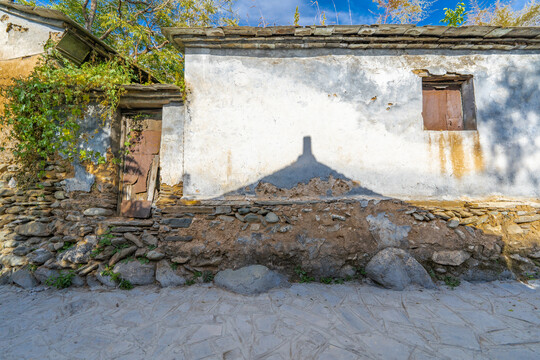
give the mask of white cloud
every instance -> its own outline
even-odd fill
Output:
[[[350,15],[347,9],[339,9],[335,10],[333,4],[331,7],[319,5],[319,9],[311,0],[238,0],[234,8],[240,20],[240,25],[259,26],[265,25],[269,26],[278,25],[292,25],[294,20],[295,7],[299,7],[300,18],[299,25],[307,25],[320,24],[320,14],[324,11],[326,18],[326,25],[338,24],[342,25],[351,24],[352,17],[352,24],[370,24],[376,22],[376,17],[369,15],[367,16],[352,12]]]

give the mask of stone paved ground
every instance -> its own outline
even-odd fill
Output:
[[[130,291],[74,289],[30,292],[13,287],[0,287],[0,359],[7,359],[517,359],[540,359],[540,281],[527,285],[516,282],[495,282],[483,284],[464,284],[456,289],[393,291],[357,284],[336,285],[296,284],[287,289],[279,289],[254,297],[236,295],[209,285],[163,289],[152,287],[140,287]]]

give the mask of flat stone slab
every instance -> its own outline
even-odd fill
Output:
[[[464,282],[453,291],[445,287],[435,290],[408,290],[399,292],[357,283],[347,283],[342,285],[298,284],[253,296],[245,296],[225,291],[208,284],[162,289],[157,286],[138,287],[130,291],[80,288],[61,290],[28,291],[14,286],[0,286],[0,305],[0,314],[2,359],[118,359],[346,359],[537,359],[540,348],[538,340],[540,297],[540,280],[527,285],[517,282],[499,282],[476,284]]]
[[[217,273],[214,279],[215,284],[228,290],[234,292],[241,294],[248,295],[258,294],[270,290],[270,289],[287,285],[286,277],[273,271],[262,265],[251,265],[235,270],[228,269]]]

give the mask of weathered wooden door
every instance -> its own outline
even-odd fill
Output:
[[[161,137],[161,121],[153,119],[136,119],[124,118],[124,145],[125,155],[123,167],[121,194],[121,201],[120,212],[122,216],[144,218],[149,217],[153,200],[156,196],[159,165],[159,153]]]

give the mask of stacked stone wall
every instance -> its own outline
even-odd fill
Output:
[[[307,274],[314,279],[363,279],[368,262],[383,248],[400,248],[409,253],[436,278],[459,278],[471,281],[519,277],[524,279],[538,274],[540,253],[540,209],[529,204],[501,202],[483,203],[407,203],[394,199],[378,198],[300,201],[228,201],[182,204],[179,199],[158,202],[149,220],[117,217],[117,171],[115,166],[87,167],[96,177],[90,192],[67,192],[65,179],[74,176],[71,165],[59,162],[50,164],[45,181],[30,189],[9,188],[18,168],[12,164],[0,164],[0,243],[1,283],[15,283],[27,288],[69,274],[74,285],[94,285],[121,286],[157,283],[163,286],[190,284],[199,281],[210,281],[217,271],[253,264],[265,265],[298,280]]]

